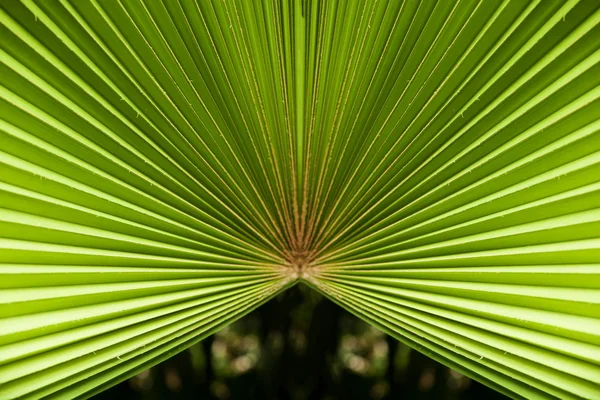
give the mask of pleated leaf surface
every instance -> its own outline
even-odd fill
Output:
[[[600,1],[566,1],[476,0],[438,1],[334,0],[1,0],[0,5],[0,398],[86,398],[166,359],[235,320],[300,281],[371,324],[433,358],[513,398],[599,399],[600,393]]]

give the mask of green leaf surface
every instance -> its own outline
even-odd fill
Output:
[[[539,1],[501,0],[416,1],[270,0],[265,1],[133,0],[3,0],[0,4],[0,398],[86,398],[168,358],[237,319],[297,282],[305,283],[369,323],[431,357],[513,398],[600,399],[600,4],[597,0]]]

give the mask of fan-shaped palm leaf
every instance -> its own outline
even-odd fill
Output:
[[[296,282],[304,281],[353,313],[432,357],[515,398],[600,398],[600,19],[598,0],[567,1],[475,0],[444,1],[324,0],[213,1],[195,0],[1,0],[0,9],[0,398],[87,397],[167,358],[236,319]]]

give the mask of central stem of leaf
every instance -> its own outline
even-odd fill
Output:
[[[313,266],[314,252],[309,250],[302,251],[288,251],[288,261],[291,274],[295,275],[295,279],[304,279],[310,275],[311,270]]]

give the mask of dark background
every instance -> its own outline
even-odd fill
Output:
[[[325,400],[358,399],[386,400],[393,399],[505,399],[506,397],[434,361],[376,330],[304,285],[297,285],[232,325],[164,362],[94,397],[95,400],[139,399],[143,400],[166,399],[202,399],[225,400],[249,399],[272,400]]]

